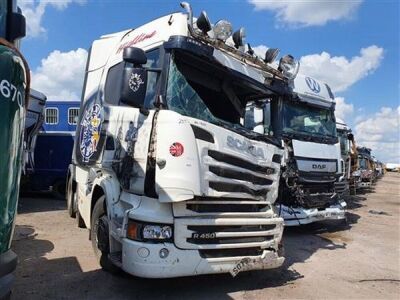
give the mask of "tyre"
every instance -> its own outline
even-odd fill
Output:
[[[67,188],[66,201],[67,199],[67,209],[68,213],[71,218],[75,218],[76,217],[77,203],[77,197],[76,192],[73,191],[73,179],[71,178],[69,178]]]
[[[109,233],[108,218],[104,206],[105,200],[105,196],[101,196],[97,201],[92,212],[91,225],[91,231],[90,231],[92,246],[95,254],[103,270],[115,274],[121,270],[117,266],[113,264],[109,258],[110,249],[109,244]]]
[[[78,228],[86,228],[86,226],[83,219],[80,215],[79,209],[76,209],[76,220]]]

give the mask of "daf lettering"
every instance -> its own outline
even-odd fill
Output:
[[[317,169],[321,170],[326,169],[326,165],[324,164],[313,164],[312,167],[313,169]]]
[[[227,145],[232,148],[248,153],[256,157],[263,159],[265,159],[263,151],[261,147],[255,147],[254,145],[247,141],[242,141],[231,136],[227,136]]]

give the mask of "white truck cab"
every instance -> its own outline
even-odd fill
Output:
[[[342,160],[344,163],[343,178],[339,178],[345,183],[344,185],[344,189],[341,191],[343,195],[347,195],[350,192],[355,193],[356,188],[360,180],[360,175],[356,172],[358,169],[358,156],[357,149],[355,141],[354,136],[350,127],[346,124],[344,120],[336,118],[336,124],[338,137],[340,145]]]
[[[110,271],[120,268],[129,273],[140,277],[159,278],[230,272],[235,275],[242,270],[278,268],[284,262],[279,250],[283,229],[283,219],[274,212],[273,205],[277,197],[283,148],[275,137],[255,133],[239,124],[249,100],[275,96],[287,92],[288,86],[275,70],[256,57],[243,51],[242,30],[233,34],[235,46],[229,46],[225,39],[232,34],[227,23],[212,26],[203,12],[194,25],[190,5],[183,3],[188,13],[173,13],[155,20],[138,28],[104,36],[94,42],[88,57],[83,95],[73,154],[73,161],[68,174],[67,196],[68,210],[71,216],[76,216],[79,226],[90,229],[93,248],[103,268]],[[272,84],[264,84],[267,78]]]
[[[290,96],[279,97],[279,101],[272,101],[257,105],[251,105],[247,107],[247,116],[258,115],[257,109],[278,116],[273,120],[263,117],[264,132],[274,132],[280,139],[285,150],[282,162],[282,172],[278,199],[275,204],[278,212],[285,219],[285,226],[296,226],[329,219],[344,219],[346,203],[339,197],[338,189],[343,183],[339,181],[343,176],[341,155],[336,130],[334,97],[328,85],[308,76],[299,73],[291,82],[292,92]],[[246,127],[252,127],[252,121],[247,121]]]

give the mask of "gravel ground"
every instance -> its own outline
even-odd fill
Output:
[[[19,261],[13,295],[13,299],[167,299],[175,298],[184,299],[238,299],[301,298],[314,299],[329,298],[400,299],[400,173],[389,173],[375,185],[370,193],[363,193],[350,198],[347,224],[328,223],[285,229],[284,238],[286,261],[282,269],[241,273],[235,279],[226,274],[173,279],[153,280],[136,278],[125,274],[114,276],[100,270],[92,252],[87,230],[77,228],[75,221],[67,216],[65,202],[41,195],[31,198],[21,198],[19,206],[13,249],[19,255]]]

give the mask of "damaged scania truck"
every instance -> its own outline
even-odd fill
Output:
[[[285,78],[245,48],[243,28],[233,33],[231,24],[223,19],[212,26],[204,11],[194,20],[189,3],[181,3],[187,13],[174,13],[157,19],[138,28],[104,36],[93,43],[88,58],[81,106],[72,160],[68,175],[67,200],[69,214],[77,219],[78,226],[89,228],[93,247],[103,269],[114,272],[120,269],[140,277],[156,278],[230,272],[234,275],[243,270],[278,268],[285,260],[280,254],[280,245],[283,229],[283,219],[274,212],[273,205],[278,195],[281,158],[284,154],[280,142],[272,135],[257,134],[241,125],[247,103],[253,100],[277,97],[289,91]]]
[[[344,219],[346,203],[339,197],[338,188],[342,189],[343,182],[338,181],[342,174],[342,165],[334,115],[335,107],[334,97],[328,85],[310,77],[293,72],[291,82],[292,92],[290,96],[279,97],[279,101],[255,102],[247,107],[245,126],[251,128],[260,133],[272,133],[280,138],[285,150],[282,165],[281,181],[279,187],[279,196],[276,202],[276,209],[285,221],[285,226],[296,226],[329,219]],[[285,72],[285,68],[281,68],[282,58],[277,69]],[[272,120],[269,115],[278,116]]]
[[[0,299],[7,297],[10,293],[13,275],[17,262],[17,256],[11,249],[11,245],[18,200],[21,171],[23,167],[23,146],[25,115],[29,94],[29,69],[18,49],[19,39],[25,35],[25,19],[18,11],[16,1],[0,1],[0,110],[2,114],[0,121]]]

